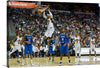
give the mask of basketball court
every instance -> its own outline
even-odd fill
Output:
[[[17,63],[17,59],[16,58],[14,59],[9,59],[9,67],[39,67],[50,66],[59,66],[60,58],[61,57],[55,57],[54,60],[55,58],[54,64],[51,60],[49,63],[49,58],[47,57],[36,57],[32,59],[34,60],[33,61],[34,65],[32,66],[31,66],[30,61],[27,57],[26,61],[28,61],[24,63],[26,64],[22,66],[20,63]],[[96,65],[100,64],[100,56],[97,56],[97,58],[94,62],[94,56],[91,56],[89,59],[89,56],[82,56],[79,63],[77,65],[75,62],[75,57],[73,56],[71,56],[70,60],[71,58],[71,64],[69,65],[68,62],[68,58],[67,57],[63,57],[62,63],[63,61],[62,66],[66,66],[80,65]]]

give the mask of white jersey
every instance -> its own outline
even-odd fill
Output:
[[[53,28],[53,23],[52,23],[50,18],[48,19],[47,20],[48,24],[48,28],[46,29],[50,29]]]
[[[48,19],[47,20],[48,24],[47,31],[45,33],[46,38],[47,37],[51,37],[54,32],[54,27],[53,23],[52,23],[50,18]]]
[[[95,39],[90,39],[90,47],[93,47],[95,43]]]
[[[95,51],[95,39],[90,39],[90,49],[88,50],[92,51]]]
[[[22,40],[22,37],[17,36],[17,40],[16,41],[18,45],[19,45]]]
[[[79,54],[80,55],[81,50],[80,41],[80,37],[78,36],[76,37],[74,37],[75,45],[75,53],[76,57],[78,52]]]
[[[80,37],[78,36],[74,38],[75,44],[80,44]]]

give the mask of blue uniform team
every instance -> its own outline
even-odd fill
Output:
[[[70,59],[69,50],[68,45],[69,47],[68,42],[69,44],[69,38],[67,32],[66,34],[64,29],[63,29],[61,34],[60,32],[60,45],[61,43],[60,48],[60,63],[59,64],[61,67],[62,63],[62,58],[63,54],[66,54],[67,55],[69,60],[69,65],[70,63]]]
[[[49,48],[48,55],[49,53],[49,62],[51,59],[51,55],[52,57],[52,62],[54,62],[55,49],[54,46],[55,48],[55,39],[54,38],[50,38],[48,42]]]
[[[58,65],[62,65],[62,56],[63,54],[67,54],[68,56],[69,62],[70,64],[70,59],[68,47],[69,39],[70,38],[66,35],[68,34],[64,32],[64,31],[63,29],[63,33],[60,34],[60,45],[61,43],[60,48],[60,64]],[[32,52],[33,54],[32,49],[32,42],[33,44],[32,34],[31,36],[29,30],[26,35],[25,33],[24,41],[25,45],[24,54],[23,61],[24,62],[24,59],[25,59],[27,54],[30,54],[31,56],[30,55],[31,61],[32,66],[33,65],[32,61]],[[49,56],[49,62],[51,59],[51,54],[52,56],[52,62],[54,62],[55,48],[53,47],[57,46],[54,44],[56,43],[54,38],[49,38],[48,44],[49,48],[48,52]],[[25,64],[23,62],[23,65]]]
[[[27,34],[26,33],[23,39],[24,45],[25,43],[24,48],[25,46],[24,52],[24,56],[22,61],[22,65],[24,65],[24,59],[25,59],[27,54],[30,54],[31,64],[32,65],[34,65],[32,61],[32,56],[33,52],[32,49],[33,39],[31,34],[30,36],[30,31],[28,29]]]
[[[29,41],[31,43],[25,43],[25,47],[24,54],[28,54],[32,54],[32,35],[27,35],[26,33],[25,38],[26,40],[24,41]],[[29,52],[30,53],[28,53],[28,52]]]

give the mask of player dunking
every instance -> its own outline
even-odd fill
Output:
[[[54,30],[54,26],[52,22],[53,18],[53,16],[51,12],[50,13],[50,8],[48,9],[49,15],[48,13],[46,17],[45,12],[44,10],[43,14],[43,18],[45,18],[46,19],[48,24],[47,31],[45,32],[45,36],[48,37],[52,37],[52,33],[53,35],[55,28]]]
[[[80,57],[81,57],[81,45],[83,44],[80,42],[81,41],[81,39],[78,33],[76,34],[76,36],[74,37],[74,42],[75,42],[75,61],[77,64],[80,61]],[[80,43],[81,43],[81,44]]]
[[[22,65],[24,65],[24,59],[25,59],[27,54],[31,54],[30,55],[31,63],[31,65],[34,65],[32,59],[32,53],[33,55],[32,50],[32,44],[33,42],[32,35],[30,35],[30,31],[28,29],[27,34],[26,33],[22,41],[23,42],[25,43],[24,48],[24,56],[22,61]],[[28,52],[29,52],[30,53],[28,53]]]
[[[95,42],[95,38],[93,36],[90,40],[90,47],[89,52],[89,56],[91,56],[91,51],[95,51],[94,52],[96,58],[96,52],[95,47],[96,43]]]
[[[69,60],[69,65],[70,63],[70,57],[68,47],[68,41],[70,40],[67,40],[67,33],[65,33],[65,29],[63,27],[62,33],[60,33],[60,44],[61,42],[60,51],[60,65],[59,63],[60,67],[62,64],[62,58],[63,54],[66,54],[67,55]]]

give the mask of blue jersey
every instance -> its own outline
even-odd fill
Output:
[[[66,38],[66,33],[64,34],[61,33],[60,36],[60,42],[61,44],[65,44],[67,39]]]
[[[52,40],[53,44],[55,44],[55,39]]]
[[[25,43],[27,46],[27,44],[32,45],[32,35],[29,35],[25,34],[25,41],[30,41],[30,43]]]
[[[52,47],[52,43],[53,45],[52,41],[53,40],[49,41],[49,47]]]

